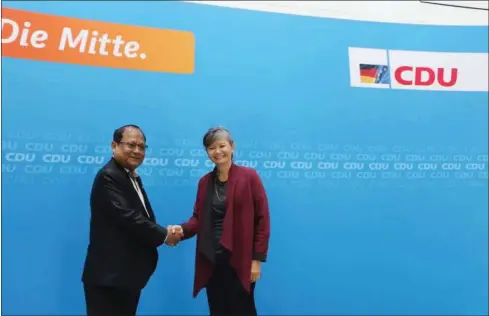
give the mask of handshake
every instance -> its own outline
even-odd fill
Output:
[[[165,242],[168,246],[175,246],[180,242],[184,235],[183,230],[183,228],[179,225],[168,225],[167,228],[168,233],[167,238]]]

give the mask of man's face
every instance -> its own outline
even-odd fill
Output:
[[[139,129],[131,127],[127,127],[123,133],[122,140],[118,143],[113,141],[111,145],[114,157],[122,166],[132,171],[136,169],[143,161],[145,157],[146,150],[146,146],[143,134]]]

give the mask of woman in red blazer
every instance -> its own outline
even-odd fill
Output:
[[[187,222],[173,227],[173,232],[183,234],[182,240],[197,236],[196,263],[193,296],[197,296],[201,289],[206,288],[210,314],[227,316],[244,315],[257,315],[254,298],[255,283],[261,277],[261,262],[266,262],[270,235],[270,220],[267,196],[259,175],[254,169],[238,166],[233,163],[234,143],[230,133],[224,128],[218,127],[208,130],[203,139],[203,144],[209,157],[215,164],[214,170],[203,176],[199,182],[193,214]]]

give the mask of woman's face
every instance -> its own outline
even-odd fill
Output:
[[[207,149],[207,153],[209,157],[216,165],[220,165],[229,163],[232,159],[232,155],[234,152],[234,144],[232,144],[227,140],[223,139],[221,140],[217,140],[210,145]]]

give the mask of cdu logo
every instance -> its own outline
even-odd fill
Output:
[[[488,53],[453,53],[409,51],[349,47],[350,84],[352,87],[411,90],[456,91],[488,91]]]

